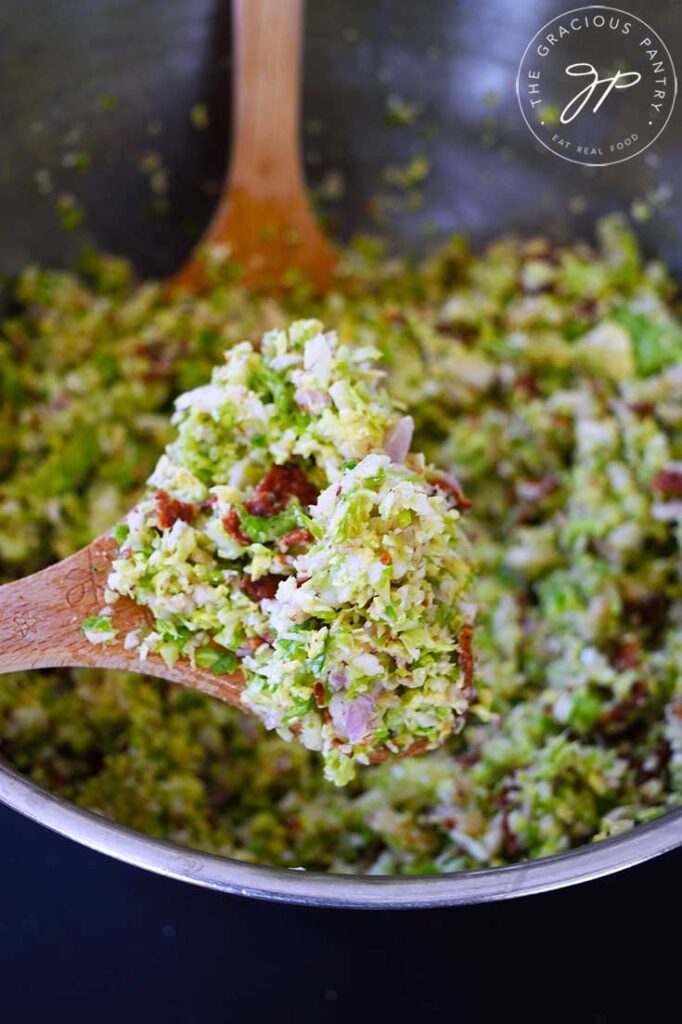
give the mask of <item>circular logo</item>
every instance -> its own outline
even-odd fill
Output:
[[[677,91],[677,79],[671,56],[661,37],[640,18],[615,8],[598,5],[573,9],[553,19],[542,27],[529,43],[522,57],[516,81],[517,96],[524,119],[536,139],[552,152],[566,160],[595,167],[618,163],[642,153],[663,131],[672,113]]]

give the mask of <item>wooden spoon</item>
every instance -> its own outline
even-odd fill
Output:
[[[243,266],[245,283],[258,290],[271,291],[281,287],[283,275],[291,268],[299,269],[318,291],[327,288],[338,256],[320,230],[308,202],[300,153],[300,74],[304,0],[233,0],[234,72],[234,124],[231,163],[216,213],[192,258],[170,282],[171,291],[199,291],[206,285],[206,270],[201,250],[214,245],[229,246],[232,257]]]
[[[33,669],[59,667],[89,667],[129,671],[165,679],[208,694],[229,703],[243,711],[250,710],[239,701],[245,681],[242,671],[221,675],[191,664],[188,659],[182,658],[171,668],[158,654],[151,654],[143,661],[131,650],[124,649],[123,641],[127,633],[141,627],[154,627],[154,620],[149,610],[124,597],[119,597],[113,606],[112,622],[119,632],[115,640],[105,644],[93,644],[82,634],[83,619],[101,612],[105,604],[104,588],[118,548],[112,536],[102,536],[73,555],[28,577],[0,586],[0,674]],[[427,748],[422,740],[396,756],[402,757],[423,752]],[[391,754],[386,748],[373,752],[370,758],[373,764],[386,760]]]
[[[150,654],[143,663],[134,651],[124,649],[123,641],[128,631],[153,625],[153,619],[148,610],[121,596],[113,606],[113,622],[119,633],[114,642],[94,645],[81,632],[83,619],[101,612],[105,604],[104,590],[118,546],[112,537],[103,536],[68,558],[35,574],[0,587],[0,673],[39,668],[64,666],[108,668],[143,673],[173,681],[202,691],[242,708],[239,697],[244,684],[243,674],[219,675],[193,665],[185,658],[170,668],[158,654]]]

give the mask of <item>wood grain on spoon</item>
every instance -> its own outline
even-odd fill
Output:
[[[239,697],[244,682],[242,674],[219,675],[193,665],[185,658],[170,668],[158,654],[151,654],[142,662],[133,650],[124,649],[123,640],[129,631],[154,625],[149,611],[123,596],[114,604],[112,622],[118,630],[116,641],[104,644],[91,644],[81,632],[82,620],[100,612],[105,604],[104,589],[117,548],[112,537],[100,537],[74,555],[33,575],[0,587],[0,673],[39,668],[69,666],[124,670],[160,677],[204,692],[242,708]]]
[[[234,128],[230,166],[218,207],[196,253],[170,283],[171,290],[201,291],[207,283],[202,250],[214,245],[229,246],[232,257],[243,266],[245,283],[258,290],[271,291],[281,288],[283,275],[295,267],[320,291],[328,286],[338,256],[321,231],[308,202],[300,150],[300,89],[304,0],[233,0],[234,42]]]

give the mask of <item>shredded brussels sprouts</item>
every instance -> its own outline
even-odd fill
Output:
[[[472,573],[456,498],[444,488],[444,476],[409,451],[413,424],[390,404],[372,348],[342,345],[316,321],[296,321],[288,329],[266,332],[258,349],[246,341],[229,350],[208,383],[180,396],[175,403],[176,436],[151,474],[148,491],[118,529],[123,540],[108,580],[110,602],[123,594],[152,610],[154,628],[137,630],[124,641],[144,657],[157,651],[170,665],[184,657],[216,671],[233,671],[237,656],[246,679],[242,700],[270,728],[323,754],[327,779],[343,785],[377,752],[397,754],[439,746],[459,725],[472,697],[470,638],[473,606],[465,600]],[[93,643],[102,642],[101,629],[85,629]]]
[[[599,225],[596,245],[556,246],[543,239],[501,239],[477,256],[459,238],[419,267],[384,257],[372,241],[346,254],[353,283],[317,300],[302,286],[277,300],[262,300],[241,286],[234,268],[216,261],[213,287],[204,297],[170,301],[159,285],[136,286],[125,263],[107,257],[90,264],[84,277],[29,268],[17,285],[18,312],[4,322],[0,346],[0,556],[4,579],[15,578],[75,550],[119,521],[138,499],[163,449],[175,436],[168,419],[175,396],[202,386],[226,350],[299,317],[313,315],[337,332],[340,346],[379,349],[390,395],[415,422],[415,448],[459,480],[472,506],[463,517],[476,562],[476,699],[465,726],[435,752],[359,768],[355,779],[341,789],[323,779],[318,756],[219,701],[154,680],[113,672],[57,670],[5,676],[0,687],[0,752],[10,763],[66,798],[156,836],[252,861],[342,872],[399,873],[455,871],[518,862],[622,832],[679,804],[682,791],[682,331],[676,290],[662,264],[643,259],[630,232],[614,218]],[[278,520],[247,523],[267,551],[279,529],[303,529],[289,507]],[[218,655],[211,646],[194,655],[231,672],[230,650]]]

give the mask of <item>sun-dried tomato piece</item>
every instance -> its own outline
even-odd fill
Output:
[[[643,681],[638,680],[633,685],[628,696],[614,704],[606,710],[596,724],[597,729],[609,735],[625,735],[632,727],[636,725],[639,714],[646,706],[649,698],[647,688]]]
[[[321,709],[326,705],[325,693],[323,684],[317,680],[313,685],[312,690],[317,707]]]
[[[468,689],[473,689],[474,681],[474,658],[472,649],[473,627],[471,624],[465,624],[460,630],[458,637],[459,655],[462,672],[465,685]]]
[[[629,403],[629,409],[637,415],[644,416],[651,416],[654,412],[654,407],[653,403],[641,401],[637,401]]]
[[[682,469],[663,468],[652,480],[652,487],[657,490],[668,496],[673,496],[677,497],[682,496]]]
[[[455,506],[460,512],[470,508],[472,503],[466,498],[459,483],[453,475],[446,473],[439,473],[439,474],[428,477],[428,482],[454,500]]]
[[[258,603],[265,599],[273,599],[275,595],[280,582],[287,577],[274,574],[268,574],[259,578],[258,580],[254,580],[249,574],[245,574],[241,581],[241,588],[244,593],[255,602]]]
[[[624,610],[634,626],[644,626],[654,631],[661,630],[664,626],[669,607],[669,600],[665,593],[659,591],[646,594],[635,594],[631,596],[626,596],[624,602]]]
[[[255,637],[247,638],[244,642],[250,653],[254,654],[259,648],[267,643],[267,640],[261,636],[257,636]]]
[[[160,489],[155,494],[155,499],[159,526],[163,529],[171,528],[177,521],[191,522],[197,511],[195,504],[172,498],[166,491]]]
[[[639,640],[636,636],[627,636],[618,641],[613,659],[616,668],[622,671],[630,669],[635,669],[639,664],[641,652],[641,644]]]
[[[244,506],[249,513],[256,516],[267,518],[271,517],[282,511],[292,497],[296,497],[303,507],[316,503],[318,492],[298,466],[290,462],[281,466],[272,466],[257,485],[252,498],[244,502]]]
[[[515,388],[528,398],[534,398],[540,396],[540,391],[537,378],[531,373],[519,375],[515,382]]]
[[[290,548],[298,546],[307,545],[313,542],[315,538],[311,532],[304,528],[296,528],[285,534],[277,540],[276,545],[280,551],[286,551]]]
[[[231,509],[222,519],[222,524],[225,529],[237,542],[243,546],[248,546],[252,543],[251,538],[242,531],[240,518],[237,510]]]

